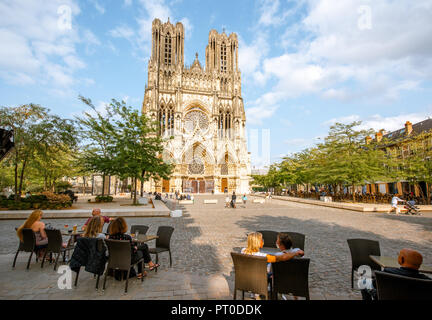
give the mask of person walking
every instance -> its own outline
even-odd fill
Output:
[[[230,206],[230,197],[227,195],[225,199],[225,208],[229,208]]]
[[[405,200],[401,199],[395,195],[393,195],[391,202],[391,208],[389,212],[388,210],[388,214],[389,214],[394,211],[396,211],[396,214],[400,214],[400,210],[397,205],[398,205],[398,202],[405,202]]]
[[[236,196],[235,191],[233,191],[231,203],[232,208],[236,208],[235,201],[236,203]]]
[[[245,206],[247,201],[247,197],[245,193],[242,198],[243,204],[245,208]]]

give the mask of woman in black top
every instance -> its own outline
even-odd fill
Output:
[[[133,241],[131,236],[126,233],[128,229],[127,223],[124,218],[120,217],[113,221],[110,227],[109,234],[109,239],[116,240],[126,240],[130,241],[131,245],[131,259],[132,263],[133,263],[143,258],[145,263],[149,265],[150,272],[160,266],[152,262],[148,247],[145,243],[138,245]],[[141,278],[146,275],[145,271],[143,272],[141,264],[138,264],[138,273],[137,277]]]

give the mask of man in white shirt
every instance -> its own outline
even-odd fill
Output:
[[[396,211],[396,214],[399,214],[400,212],[400,210],[397,205],[398,205],[398,202],[405,202],[405,200],[398,198],[395,194],[392,198],[391,203],[391,208],[389,212],[387,213],[389,214],[394,211]]]

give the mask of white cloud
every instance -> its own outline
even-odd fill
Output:
[[[267,54],[269,50],[269,45],[264,34],[262,33],[257,33],[257,35],[252,43],[248,46],[239,34],[239,67],[241,71],[246,77],[246,79],[251,76],[252,76],[254,80],[261,84],[266,82],[266,75],[260,72],[259,69],[263,59]]]
[[[336,122],[348,124],[354,121],[362,121],[362,122],[358,129],[372,129],[376,131],[383,129],[389,132],[397,130],[403,127],[407,120],[414,124],[422,121],[432,116],[432,106],[430,106],[428,111],[421,112],[415,113],[409,113],[392,116],[383,116],[379,114],[371,115],[373,116],[362,117],[358,115],[353,115],[336,118],[327,121],[322,124],[330,126],[336,123]]]
[[[71,87],[76,83],[75,76],[76,71],[87,66],[78,55],[76,48],[77,44],[99,45],[100,43],[96,36],[88,30],[80,29],[76,23],[75,17],[80,13],[80,9],[75,0],[57,0],[47,1],[37,0],[33,1],[17,0],[5,0],[0,3],[0,42],[3,48],[0,52],[0,76],[8,83],[25,85],[37,83],[50,87],[51,92],[55,92],[58,88]],[[68,18],[68,10],[62,11],[58,8],[70,8],[71,29],[62,27],[63,18]]]
[[[98,12],[101,14],[104,14],[105,12],[105,8],[96,0],[90,0],[90,1]]]
[[[432,79],[432,42],[430,38],[432,27],[430,20],[432,16],[432,3],[427,0],[420,0],[413,2],[409,0],[364,2],[364,0],[346,0],[342,1],[322,0],[306,0],[287,10],[283,9],[278,1],[261,1],[260,27],[280,26],[292,12],[299,9],[297,17],[304,17],[299,23],[286,27],[281,36],[282,46],[286,51],[282,54],[270,57],[254,51],[254,45],[245,46],[243,56],[246,61],[240,63],[245,69],[246,82],[250,79],[256,81],[261,85],[272,83],[271,89],[262,95],[271,93],[279,98],[274,104],[290,98],[309,94],[313,94],[329,99],[336,99],[346,101],[396,101],[402,92],[421,89],[423,83]],[[360,29],[358,23],[361,16],[358,9],[363,5],[371,6],[371,29]]]
[[[149,58],[151,50],[151,37],[152,23],[155,18],[160,19],[162,23],[166,22],[169,18],[172,23],[180,22],[184,25],[186,39],[190,38],[193,28],[193,26],[189,19],[185,17],[181,18],[174,15],[169,6],[164,0],[155,0],[151,1],[143,0],[138,0],[138,14],[136,19],[137,27],[133,27],[126,25],[122,25],[110,30],[109,34],[113,37],[118,38],[124,38],[130,41],[135,51],[140,51],[135,55],[146,62]],[[130,5],[129,0],[124,5]]]
[[[277,106],[263,107],[255,106],[257,107],[251,107],[246,109],[245,111],[248,124],[257,125],[258,125],[262,124],[263,120],[267,119],[272,117],[278,107]]]
[[[114,29],[110,30],[109,33],[112,37],[117,38],[124,38],[130,41],[131,41],[135,34],[134,30],[127,26],[123,25],[121,26],[119,26]]]

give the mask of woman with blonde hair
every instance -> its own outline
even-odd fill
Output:
[[[105,222],[104,221],[103,217],[99,216],[94,216],[87,225],[83,237],[92,238],[99,238],[104,239],[107,237],[102,232],[103,227]]]
[[[264,243],[262,234],[258,232],[248,234],[247,247],[242,249],[240,253],[258,256],[266,257],[268,262],[267,266],[268,280],[270,282],[272,277],[271,270],[271,263],[290,260],[296,256],[303,256],[304,252],[301,250],[294,252],[284,252],[277,256],[264,253],[260,251]],[[260,299],[259,294],[254,294],[251,296],[256,298],[254,299]]]
[[[271,263],[279,261],[286,261],[291,259],[297,256],[304,256],[304,251],[300,250],[293,252],[284,252],[277,256],[264,253],[260,251],[264,243],[263,239],[262,234],[258,232],[248,234],[247,247],[242,249],[240,253],[267,257],[267,262]]]
[[[23,224],[17,230],[17,235],[22,243],[23,241],[23,235],[22,230],[26,228],[31,229],[34,231],[36,238],[36,248],[39,252],[40,259],[43,255],[43,251],[42,249],[46,248],[48,243],[48,239],[45,230],[45,224],[40,221],[42,217],[43,213],[41,210],[34,210]]]

